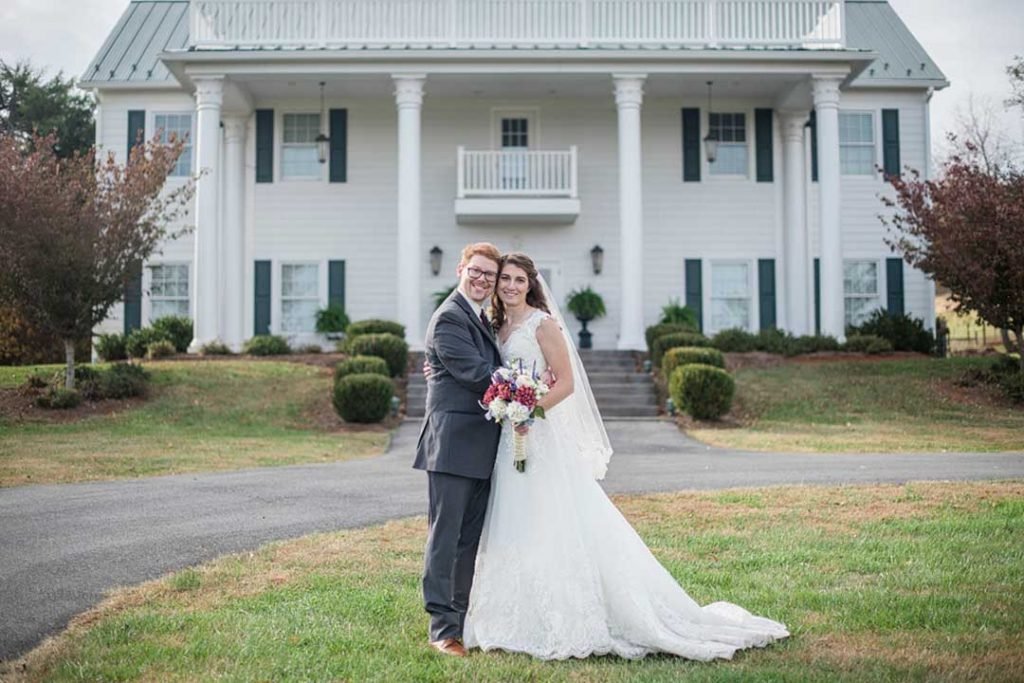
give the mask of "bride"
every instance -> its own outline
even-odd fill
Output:
[[[530,258],[518,252],[503,257],[495,294],[495,320],[503,360],[522,359],[527,367],[550,368],[557,379],[549,393],[539,400],[548,417],[529,426],[526,437],[527,465],[522,474],[513,467],[512,429],[504,426],[492,477],[492,485],[463,635],[466,647],[522,652],[545,660],[611,654],[634,659],[659,651],[697,660],[731,657],[737,649],[764,645],[789,635],[784,625],[721,601],[701,608],[664,569],[594,479],[603,477],[612,451],[578,355],[558,311]]]

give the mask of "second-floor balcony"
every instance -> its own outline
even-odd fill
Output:
[[[372,48],[452,49],[465,48],[516,48],[555,49],[624,47],[699,48],[733,47],[842,49],[845,45],[845,0],[190,0],[190,46],[197,50],[298,48],[315,49]]]

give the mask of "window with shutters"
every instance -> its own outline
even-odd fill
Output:
[[[844,264],[844,278],[845,322],[847,326],[855,326],[861,324],[869,315],[872,311],[880,307],[879,286],[879,263],[874,260],[846,260]]]
[[[281,178],[290,180],[301,179],[322,179],[322,170],[319,161],[316,139],[321,130],[320,115],[315,113],[285,113],[282,118],[283,125],[281,155]]]
[[[868,112],[841,112],[839,116],[840,154],[840,169],[842,175],[874,175],[876,158],[873,115]]]
[[[738,328],[750,331],[752,310],[751,295],[752,289],[750,264],[746,262],[711,262],[711,309],[710,334],[726,329]]]
[[[185,264],[163,264],[150,266],[150,322],[166,316],[173,316],[190,317],[189,292],[189,266]]]
[[[320,307],[319,265],[314,263],[284,263],[281,267],[281,332],[315,332],[316,313]]]
[[[193,115],[189,112],[184,113],[158,113],[154,115],[153,128],[160,137],[160,141],[165,144],[169,143],[172,139],[184,141],[184,147],[181,155],[177,161],[174,168],[169,175],[173,177],[184,177],[192,175],[192,163]]]
[[[748,176],[749,172],[749,162],[748,141],[745,113],[711,113],[709,117],[710,133],[718,139],[716,160],[709,164],[709,172],[714,175]]]

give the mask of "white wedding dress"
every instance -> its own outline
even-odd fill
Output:
[[[697,660],[731,657],[737,649],[764,645],[789,635],[783,624],[751,614],[738,606],[720,601],[702,608],[676,583],[606,495],[565,437],[573,434],[565,401],[548,411],[547,419],[536,420],[527,437],[527,462],[524,474],[513,469],[512,429],[504,427],[492,477],[492,485],[463,635],[465,646],[527,653],[542,660],[608,654],[634,659],[659,651]],[[548,367],[535,336],[537,327],[547,314],[536,310],[502,344],[503,359],[522,359],[527,367]]]

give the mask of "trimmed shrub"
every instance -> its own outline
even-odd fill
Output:
[[[393,386],[389,378],[372,373],[346,375],[334,383],[333,404],[338,414],[347,422],[366,423],[379,422],[385,418],[390,410]]]
[[[806,335],[792,338],[785,352],[787,356],[791,356],[800,355],[823,351],[840,351],[840,344],[835,338],[827,335]]]
[[[347,336],[351,338],[369,334],[391,334],[403,339],[405,338],[405,330],[404,326],[396,322],[378,319],[367,319],[349,324],[345,331]]]
[[[860,325],[851,327],[847,331],[847,335],[874,335],[888,340],[895,351],[912,351],[930,355],[934,347],[934,338],[931,332],[926,329],[922,320],[905,314],[897,315],[892,315],[884,309],[876,309],[870,315],[867,320]]]
[[[680,347],[710,347],[710,341],[700,333],[684,332],[665,334],[657,338],[654,342],[651,352],[651,358],[652,362],[655,367],[660,367],[663,356],[668,349]]]
[[[776,328],[770,328],[758,332],[756,339],[757,346],[756,350],[776,354],[785,354],[792,343],[794,338],[792,335]]]
[[[357,336],[351,339],[348,345],[349,353],[355,356],[360,355],[375,356],[386,360],[391,377],[396,377],[405,374],[408,362],[408,344],[401,338],[395,335],[387,333],[371,333]]]
[[[711,345],[720,351],[727,352],[744,353],[759,350],[759,337],[740,328],[732,328],[719,331],[711,338]]]
[[[95,343],[95,349],[98,356],[101,360],[109,362],[124,360],[128,358],[126,346],[126,337],[122,334],[115,333],[111,334],[100,334]]]
[[[299,347],[295,350],[295,353],[302,354],[319,354],[323,352],[322,347],[318,344],[306,344]]]
[[[70,390],[63,387],[51,387],[47,392],[36,398],[36,403],[39,407],[51,409],[69,409],[74,408],[81,404],[82,398],[78,391],[73,389]]]
[[[1017,371],[1016,373],[999,375],[997,380],[999,385],[1006,395],[1014,402],[1024,404],[1024,373]]]
[[[166,338],[172,342],[175,350],[179,353],[186,353],[193,337],[193,324],[190,318],[179,316],[166,316],[158,319],[152,323],[152,328],[163,333]]]
[[[99,376],[100,398],[119,399],[145,395],[150,377],[149,373],[140,366],[127,363],[118,363],[113,365]]]
[[[286,339],[280,336],[272,335],[257,335],[246,341],[243,347],[243,352],[249,354],[259,356],[286,355],[292,352]]]
[[[717,349],[705,347],[677,347],[667,350],[662,359],[662,372],[665,377],[670,377],[676,368],[688,364],[704,364],[725,369],[725,360],[723,354]]]
[[[660,323],[646,328],[645,333],[645,337],[648,351],[653,353],[653,345],[656,340],[662,336],[675,333],[686,333],[699,334],[697,327],[682,323]]]
[[[160,340],[152,343],[147,347],[146,357],[150,359],[155,359],[173,356],[177,351],[175,344],[168,340]]]
[[[233,355],[233,353],[229,347],[220,341],[212,341],[201,346],[200,350],[200,354],[205,356],[208,355]]]
[[[377,374],[386,377],[390,377],[390,371],[387,363],[384,359],[379,357],[365,355],[367,356],[353,356],[337,364],[335,370],[335,381],[343,377],[355,374]]]
[[[708,365],[698,364],[689,364],[677,367],[670,377],[669,390],[675,405],[680,407],[693,417],[699,419],[718,419],[729,411],[735,392],[735,383],[732,377],[723,369]]]
[[[889,341],[880,337],[873,335],[850,335],[843,346],[846,351],[873,354],[889,353],[893,351],[893,347]]]
[[[142,358],[146,355],[149,345],[158,341],[172,341],[165,331],[150,327],[148,328],[141,328],[133,331],[127,336],[125,344],[126,350],[130,358]]]

